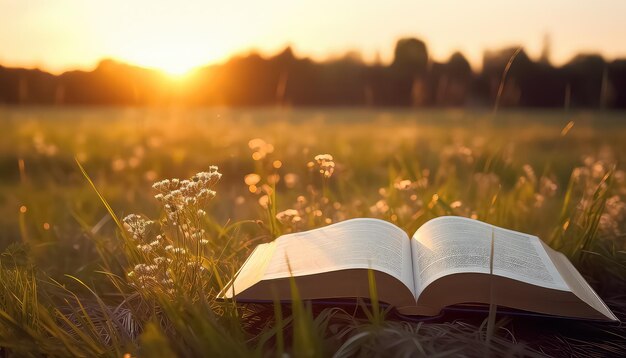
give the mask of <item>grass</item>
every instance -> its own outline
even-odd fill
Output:
[[[447,317],[420,322],[398,320],[390,309],[376,301],[376,284],[370,276],[372,302],[355,308],[313,306],[297,298],[297,287],[293,286],[293,305],[239,306],[214,299],[256,245],[288,232],[304,230],[353,217],[377,217],[394,222],[411,234],[429,218],[450,214],[471,217],[536,235],[566,254],[619,317],[626,318],[626,178],[623,165],[626,129],[622,112],[511,112],[431,111],[289,110],[255,109],[226,110],[0,108],[4,134],[0,147],[0,346],[4,355],[15,356],[232,356],[256,356],[453,355],[616,355],[626,349],[626,331],[620,326],[530,318],[490,316]],[[199,186],[165,199],[180,183],[152,188],[152,184],[167,178],[189,179],[197,172],[214,173],[210,165],[217,165],[222,176],[194,177]]]

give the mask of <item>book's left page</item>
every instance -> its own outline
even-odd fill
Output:
[[[410,300],[414,302],[414,288],[410,241],[406,233],[394,225],[382,220],[361,218],[348,220],[314,230],[281,236],[272,243],[271,249],[256,250],[240,271],[229,291],[229,296],[242,297],[249,299],[269,299],[271,289],[281,291],[278,299],[288,299],[288,278],[292,276],[296,279],[302,297],[306,299],[361,296],[368,292],[367,269],[375,270],[379,292],[393,300],[393,295],[400,295],[404,304]]]
[[[272,257],[276,244],[274,241],[269,243],[263,244],[257,246],[236,274],[234,278],[219,295],[220,298],[231,298],[235,296],[236,292],[241,292],[251,287],[255,284],[262,280],[263,274],[267,265]],[[237,291],[234,290],[236,286]]]

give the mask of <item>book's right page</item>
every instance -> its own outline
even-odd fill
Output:
[[[493,274],[510,278],[530,284],[557,290],[570,290],[543,248],[540,240],[535,236],[501,228],[482,222],[462,217],[445,216],[428,221],[414,234],[412,242],[416,288],[418,292],[441,277],[458,273],[490,273],[490,262],[492,235],[494,236],[494,253]]]
[[[592,288],[568,259],[565,255],[552,249],[548,245],[543,244],[545,250],[574,294],[580,299],[598,312],[599,312],[609,319],[614,321],[618,321],[618,319]]]
[[[424,224],[414,235],[411,243],[418,308],[417,312],[435,312],[446,306],[461,303],[493,303],[514,308],[546,314],[592,319],[611,320],[617,319],[566,258],[545,246],[539,238],[535,236],[501,228],[472,219],[448,216],[434,219]]]

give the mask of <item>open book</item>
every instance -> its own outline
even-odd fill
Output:
[[[368,269],[373,270],[379,300],[394,306],[400,314],[432,316],[438,314],[444,307],[464,303],[495,304],[521,310],[566,317],[614,321],[618,320],[564,255],[551,249],[535,236],[501,228],[475,220],[459,217],[445,216],[428,221],[417,230],[411,239],[400,228],[383,220],[362,218],[349,220],[309,231],[284,235],[270,243],[258,245],[233,279],[220,294],[221,298],[247,302],[280,300],[287,301],[291,298],[290,277],[293,276],[302,299],[330,299],[360,297],[369,297]]]

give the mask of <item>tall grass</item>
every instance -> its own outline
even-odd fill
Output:
[[[399,321],[393,311],[378,302],[375,282],[370,274],[370,301],[352,308],[318,307],[299,299],[297,286],[292,286],[292,305],[236,305],[215,298],[257,244],[269,241],[283,233],[305,230],[353,217],[377,217],[394,222],[411,233],[428,219],[447,214],[471,217],[537,235],[567,254],[621,318],[626,310],[623,299],[626,277],[626,210],[624,205],[626,182],[620,158],[625,148],[621,139],[626,130],[620,126],[605,131],[587,123],[583,113],[563,137],[561,123],[514,122],[501,111],[498,123],[486,124],[477,117],[454,119],[458,114],[446,113],[445,123],[419,122],[400,113],[394,122],[382,117],[369,122],[279,121],[259,124],[242,116],[225,121],[186,117],[144,123],[140,131],[127,119],[107,123],[107,132],[101,124],[76,119],[52,123],[33,119],[7,123],[12,144],[0,144],[0,158],[10,158],[17,175],[2,174],[0,197],[9,209],[3,209],[5,251],[0,258],[0,345],[5,353],[20,356],[136,356],[274,356],[435,355],[527,355],[580,353],[609,354],[624,348],[622,328],[580,323],[510,319],[445,317],[433,322]],[[69,125],[80,128],[78,135],[65,132]],[[221,178],[209,164],[219,164]],[[543,154],[557,143],[559,150]],[[299,133],[286,139],[281,133]]]

